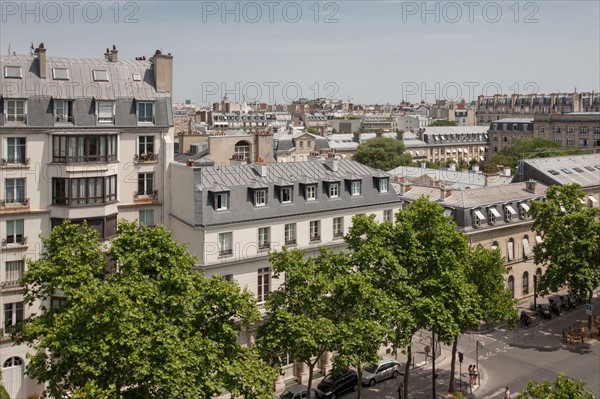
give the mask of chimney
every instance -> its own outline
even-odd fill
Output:
[[[354,140],[358,143],[360,144],[360,140],[361,134],[360,132],[354,132],[353,135]]]
[[[39,77],[44,80],[47,76],[47,67],[46,50],[44,46],[44,43],[40,43],[40,44],[36,50],[35,48],[35,54],[37,54],[38,61],[39,67]]]
[[[110,61],[110,56],[111,56],[109,48],[106,48],[106,50],[104,54],[104,56],[105,60]]]
[[[335,156],[334,154],[330,152],[330,153],[326,154],[328,155],[326,159],[326,165],[334,172],[338,172],[339,170],[339,161]]]
[[[412,189],[412,185],[409,183],[400,183],[400,196],[402,196],[404,195]]]
[[[530,180],[525,182],[526,184],[526,190],[534,194],[536,193],[536,188],[537,182],[534,180],[530,179]]]
[[[256,167],[261,177],[267,177],[267,165],[263,163],[256,163]]]
[[[404,137],[404,130],[397,130],[397,138],[398,140],[403,141]]]
[[[118,60],[118,55],[117,57],[118,51],[115,45],[114,46],[113,44],[112,49],[108,55],[108,60],[111,62],[117,62]]]
[[[170,53],[164,56],[160,50],[156,50],[155,54],[151,59],[153,65],[154,75],[156,86],[156,90],[159,92],[168,92],[172,93],[173,81],[173,57]]]
[[[432,185],[432,187],[441,187],[441,180],[436,178],[431,181]]]
[[[441,188],[440,186],[440,201],[442,201],[442,202],[447,198],[452,195],[452,190],[448,188],[448,189],[442,186]]]

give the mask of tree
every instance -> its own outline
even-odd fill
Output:
[[[433,122],[428,126],[434,126],[432,127],[439,126],[457,126],[457,124],[455,121],[443,120],[437,120]]]
[[[593,290],[600,285],[600,221],[598,217],[600,213],[599,208],[590,208],[585,205],[586,194],[577,183],[561,186],[552,186],[547,189],[545,202],[533,202],[529,212],[534,220],[533,228],[543,241],[534,247],[534,257],[536,264],[543,264],[548,266],[545,274],[538,285],[538,290],[543,295],[557,291],[567,284],[570,291],[588,298],[590,304],[593,297]],[[588,327],[592,329],[592,315],[588,319]]]
[[[486,164],[497,165],[502,165],[506,167],[510,167],[514,171],[518,165],[519,161],[524,158],[535,158],[552,157],[564,155],[574,155],[586,153],[586,150],[574,149],[567,149],[563,148],[557,143],[552,140],[541,138],[525,138],[517,140],[510,145],[503,147],[498,154],[493,155]]]
[[[409,165],[411,162],[411,156],[405,152],[405,147],[402,141],[391,138],[377,137],[359,145],[357,150],[353,157],[354,160],[370,167],[387,171],[402,165]]]
[[[182,244],[178,244],[162,226],[137,228],[137,223],[120,222],[117,230],[118,236],[106,247],[99,242],[97,232],[86,225],[79,226],[66,222],[52,230],[49,237],[41,238],[45,249],[39,260],[28,261],[28,269],[23,278],[26,304],[47,303],[57,295],[65,298],[61,307],[41,307],[41,314],[28,317],[20,328],[12,332],[17,343],[26,343],[35,350],[26,371],[29,375],[47,384],[46,394],[56,398],[64,398],[66,390],[103,393],[93,396],[151,398],[204,398],[227,391],[235,395],[246,394],[248,398],[265,398],[272,390],[273,370],[257,358],[253,350],[240,346],[237,341],[242,327],[257,320],[259,315],[255,302],[249,292],[243,291],[234,283],[226,282],[217,276],[208,279],[192,270],[197,263]]]
[[[303,362],[309,368],[308,391],[308,399],[310,399],[314,369],[325,352],[332,349],[334,341],[338,334],[336,324],[332,318],[332,280],[336,268],[334,263],[335,257],[332,252],[323,247],[318,258],[307,258],[304,252],[298,249],[288,250],[284,247],[281,251],[271,253],[269,259],[273,268],[274,278],[278,278],[285,272],[285,283],[269,295],[265,306],[269,317],[268,322],[261,327],[259,344],[262,352],[267,359],[278,366],[282,365],[284,359],[288,356],[294,361]]]
[[[320,135],[319,131],[315,128],[308,128],[305,130],[309,133],[316,135]]]
[[[560,373],[552,385],[547,381],[541,384],[534,380],[529,381],[526,388],[520,392],[520,398],[527,399],[566,399],[570,398],[591,399],[595,397],[592,391],[584,387],[584,382],[580,380],[577,382],[568,378],[564,373]]]

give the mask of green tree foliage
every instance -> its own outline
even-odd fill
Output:
[[[455,121],[443,120],[437,120],[432,123],[428,126],[434,126],[432,127],[439,126],[457,126],[457,124]]]
[[[274,273],[273,277],[278,278],[285,273],[285,283],[269,295],[265,306],[269,317],[267,323],[261,326],[259,344],[262,354],[273,364],[281,366],[288,355],[295,361],[305,363],[309,370],[308,388],[311,396],[313,371],[325,352],[333,349],[333,343],[337,335],[337,324],[332,318],[333,298],[330,294],[333,288],[332,277],[338,268],[335,255],[324,247],[317,258],[306,258],[304,251],[296,249],[289,250],[285,248],[280,251],[271,253],[270,258]]]
[[[405,152],[405,147],[402,141],[391,138],[381,137],[374,138],[364,143],[359,145],[357,150],[353,157],[354,160],[370,167],[387,171],[402,165],[410,165],[411,161],[411,155]]]
[[[320,132],[315,128],[308,128],[305,130],[309,133],[316,135],[320,135]]]
[[[28,270],[24,276],[26,304],[47,303],[55,295],[65,296],[67,302],[60,308],[41,308],[41,314],[29,316],[20,329],[13,331],[13,339],[20,343],[27,343],[35,351],[27,368],[28,375],[48,384],[46,394],[61,399],[67,390],[98,397],[121,398],[126,390],[127,397],[160,398],[204,398],[227,390],[236,395],[245,394],[249,398],[266,398],[271,395],[273,370],[258,358],[254,350],[242,347],[237,342],[241,327],[258,319],[258,310],[250,293],[242,290],[234,283],[226,282],[216,276],[209,280],[192,270],[197,260],[188,253],[184,245],[178,244],[163,227],[137,227],[136,223],[120,222],[118,228],[118,237],[105,247],[99,241],[97,232],[87,226],[77,226],[67,222],[53,229],[49,237],[42,238],[44,251],[40,259],[28,262]]]
[[[576,382],[568,378],[564,373],[560,373],[552,385],[547,381],[541,384],[534,380],[529,381],[526,388],[520,392],[519,398],[528,399],[570,399],[574,398],[583,399],[594,399],[595,396],[591,390],[585,388],[583,380]]]
[[[564,149],[557,143],[552,140],[541,138],[524,138],[517,140],[510,145],[503,147],[498,154],[493,155],[486,164],[495,165],[501,165],[510,167],[515,170],[520,160],[526,158],[537,158],[552,157],[564,155],[574,155],[587,153],[585,150],[573,149]]]
[[[536,264],[547,265],[547,270],[537,287],[543,295],[558,291],[561,287],[568,285],[570,291],[583,296],[588,296],[591,304],[593,290],[600,285],[600,221],[598,217],[600,210],[596,208],[590,208],[586,206],[586,194],[576,183],[563,186],[550,186],[546,193],[547,201],[543,202],[533,202],[529,213],[534,220],[533,228],[543,241],[534,247],[534,255]],[[590,329],[592,320],[590,315],[588,322]]]

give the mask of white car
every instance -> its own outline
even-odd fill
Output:
[[[377,363],[368,365],[363,367],[362,372],[362,381],[363,385],[373,386],[375,383],[388,378],[396,378],[400,373],[400,367],[399,363],[395,360],[391,359],[385,359]]]

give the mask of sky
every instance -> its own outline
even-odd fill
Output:
[[[374,104],[462,99],[473,100],[479,95],[584,91],[600,91],[600,1],[374,1],[168,1],[73,1],[29,2],[0,0],[0,54],[28,53],[31,45],[44,42],[49,57],[102,58],[106,47],[118,46],[119,59],[149,58],[157,48],[174,56],[174,79],[173,100],[180,103],[188,99],[197,104],[206,105],[219,100],[226,94],[231,100],[286,103],[301,97],[312,99],[319,97]]]

